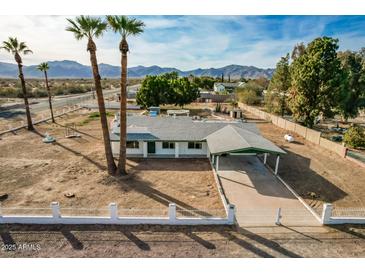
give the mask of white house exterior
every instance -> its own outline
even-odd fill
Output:
[[[219,82],[215,82],[213,88],[215,92],[233,92],[237,87],[241,87],[245,85],[245,83],[243,82],[233,83]]]
[[[261,136],[255,124],[251,123],[245,123],[234,121],[224,121],[194,120],[190,117],[172,117],[166,116],[162,117],[138,116],[127,116],[127,157],[148,157],[173,158],[186,157],[194,158],[207,157],[229,153],[266,153],[284,154],[285,152],[272,143]],[[119,155],[119,121],[117,117],[112,123],[111,142],[114,157]]]

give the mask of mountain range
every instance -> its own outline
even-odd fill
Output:
[[[218,68],[199,69],[184,71],[175,68],[154,66],[145,67],[145,66],[128,67],[128,76],[132,78],[141,78],[147,75],[156,75],[176,71],[181,76],[187,76],[191,75],[198,76],[202,76],[221,77],[222,73],[227,78],[229,75],[231,79],[250,78],[257,78],[262,76],[270,79],[275,69],[263,69],[252,66],[229,65],[224,67]],[[61,61],[52,61],[48,62],[50,68],[47,75],[51,78],[91,78],[92,75],[90,66],[83,65],[77,62],[68,60]],[[103,78],[116,78],[120,77],[120,67],[102,63],[98,65],[100,73]],[[16,64],[0,62],[0,78],[14,78],[18,77],[18,69]],[[30,78],[39,78],[43,77],[43,73],[39,71],[35,65],[32,65],[23,67],[25,77]]]

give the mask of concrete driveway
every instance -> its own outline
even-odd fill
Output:
[[[316,226],[321,224],[317,220],[287,188],[280,182],[276,178],[263,164],[256,156],[241,155],[239,156],[232,156],[220,157],[219,162],[219,169],[218,173],[226,196],[230,203],[236,205],[236,215],[237,221],[240,226],[262,226],[260,225],[271,226],[275,224],[278,208],[281,208],[282,224],[293,226]]]

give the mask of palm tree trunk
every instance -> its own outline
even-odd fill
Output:
[[[22,89],[25,106],[27,119],[27,129],[30,130],[34,130],[34,128],[32,122],[30,111],[27,94],[25,82],[23,73],[22,68],[22,64],[20,63],[18,63],[19,78],[20,78]]]
[[[52,122],[55,123],[55,121],[53,111],[51,96],[50,90],[49,86],[48,81],[47,71],[44,71],[45,77],[46,86],[48,94],[49,106],[50,109]]]
[[[127,58],[128,46],[127,42],[124,37],[121,42],[120,47],[122,53],[121,64],[121,76],[120,111],[120,148],[118,165],[117,174],[120,175],[124,175],[127,173],[126,170],[126,131],[127,123],[126,119],[126,115],[127,83]]]
[[[115,175],[116,167],[113,156],[111,146],[109,131],[108,127],[108,123],[106,115],[105,106],[102,90],[101,82],[101,78],[99,73],[96,55],[96,51],[89,48],[88,49],[90,53],[90,58],[95,85],[96,92],[99,110],[102,129],[104,145],[109,175]]]

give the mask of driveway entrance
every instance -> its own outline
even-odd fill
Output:
[[[237,221],[240,226],[246,226],[275,225],[278,208],[281,208],[282,224],[287,225],[316,226],[321,224],[318,221],[290,191],[280,182],[276,178],[264,165],[256,156],[243,155],[235,156],[231,156],[220,157],[218,176],[219,176],[226,196],[230,203],[236,205],[236,215]]]

